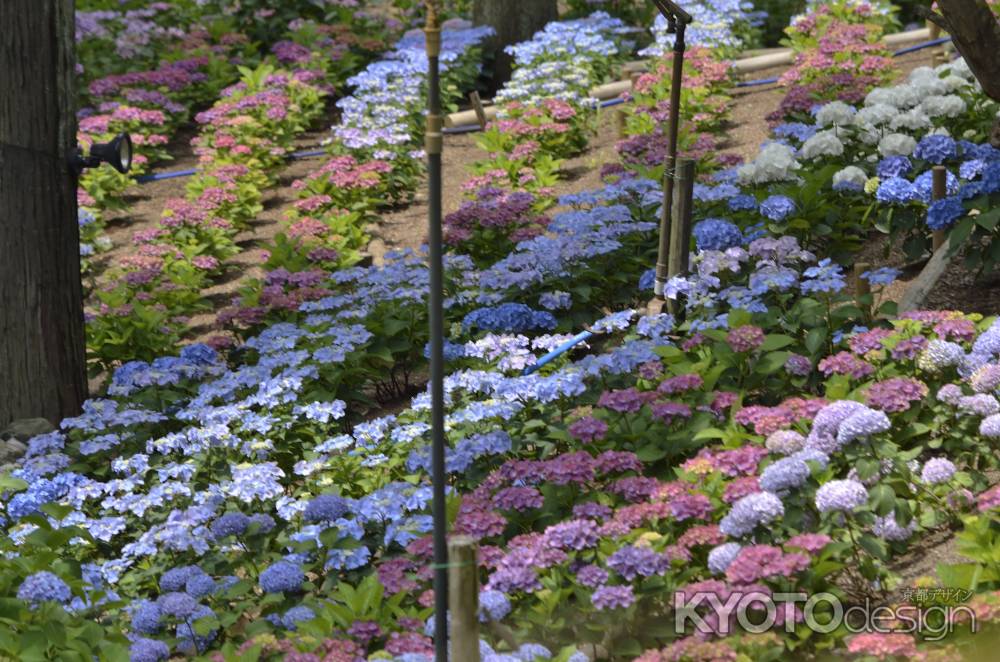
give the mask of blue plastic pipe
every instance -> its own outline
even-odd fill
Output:
[[[522,374],[526,376],[533,373],[567,352],[577,345],[593,337],[595,334],[590,331],[585,331],[578,334],[541,358],[536,364],[526,367]]]
[[[192,176],[196,174],[197,169],[181,170],[147,174],[136,178],[136,182],[140,184],[171,179],[181,177]],[[328,153],[324,150],[307,150],[297,152],[290,154],[287,158],[291,160],[323,156]]]
[[[899,57],[907,54],[947,43],[951,41],[952,37],[944,37],[941,38],[925,42],[909,47],[900,50],[893,53],[893,57]]]

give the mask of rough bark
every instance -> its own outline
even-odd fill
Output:
[[[74,0],[1,0],[0,5],[0,171],[0,428],[12,419],[40,417],[55,421],[78,412],[87,390],[75,175],[67,164],[67,152],[75,145],[74,72]]]
[[[512,57],[503,52],[505,46],[529,39],[549,22],[558,19],[557,0],[474,0],[473,20],[476,25],[491,25],[496,31],[496,35],[487,46],[487,51],[492,50],[495,58],[493,87],[494,91],[510,78],[512,67]]]
[[[1000,24],[995,13],[984,0],[938,0],[939,14],[926,9],[924,15],[935,24],[939,26],[951,36],[957,50],[965,59],[973,73],[981,84],[985,93],[994,100],[1000,101]]]

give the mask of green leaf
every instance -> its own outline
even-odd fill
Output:
[[[950,588],[956,588],[970,590],[976,590],[981,569],[977,564],[971,563],[965,563],[961,564],[937,564],[937,573],[943,585]]]
[[[860,535],[858,541],[858,545],[872,556],[883,561],[887,558],[887,548],[885,542],[868,533]]]
[[[886,516],[894,510],[896,499],[895,492],[888,485],[877,485],[869,491],[869,501],[872,505],[875,512],[880,516]]]
[[[805,345],[811,354],[819,354],[827,337],[827,330],[823,327],[816,327],[809,331],[805,340]]]
[[[754,371],[759,374],[769,375],[779,371],[783,368],[788,359],[792,353],[785,351],[777,351],[764,355],[756,365]]]
[[[794,343],[795,339],[786,335],[776,334],[772,334],[767,336],[760,348],[761,352],[768,352],[783,348]]]

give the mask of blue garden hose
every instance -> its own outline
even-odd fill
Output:
[[[181,170],[147,174],[136,178],[136,183],[146,183],[171,179],[181,177],[192,176],[197,173],[197,169]],[[286,157],[290,160],[324,156],[328,153],[324,150],[307,150],[293,153]]]
[[[538,362],[531,366],[526,367],[522,374],[526,376],[533,373],[562,355],[566,353],[579,344],[593,337],[595,334],[590,331],[585,331],[578,334],[541,358]]]

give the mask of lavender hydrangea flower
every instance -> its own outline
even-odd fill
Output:
[[[932,339],[918,357],[917,364],[920,369],[932,372],[939,372],[947,368],[960,365],[965,358],[965,352],[961,345],[953,342],[937,339]]]
[[[758,525],[767,524],[784,515],[784,506],[778,497],[768,492],[758,492],[746,496],[736,501],[731,510],[720,522],[720,529],[724,534],[735,537],[741,537],[749,533]]]
[[[815,498],[815,505],[821,513],[836,511],[847,512],[863,505],[867,502],[868,496],[867,490],[863,484],[854,480],[835,480],[826,483],[818,489]]]
[[[603,610],[619,608],[626,608],[632,605],[636,599],[631,585],[623,586],[603,586],[595,590],[591,598],[594,606],[597,610]]]
[[[899,542],[904,541],[910,538],[916,529],[916,520],[911,520],[905,528],[899,525],[893,512],[884,517],[876,516],[875,521],[872,527],[872,532],[877,536],[887,541],[894,542]]]
[[[798,354],[791,354],[786,361],[784,365],[784,369],[788,374],[796,376],[808,376],[812,371],[812,363],[809,358]]]
[[[781,495],[804,484],[811,474],[808,466],[801,459],[794,457],[787,457],[779,460],[766,467],[759,477],[759,486],[766,491]]]
[[[875,434],[886,432],[891,429],[891,423],[884,412],[872,409],[866,408],[847,417],[838,427],[836,440],[837,446],[841,448],[858,439],[867,438]]]
[[[739,543],[729,542],[714,547],[709,553],[707,561],[708,569],[714,574],[722,575],[743,548]]]
[[[871,286],[886,286],[891,284],[897,280],[901,274],[901,270],[891,267],[883,267],[873,270],[866,271],[860,275],[864,279],[868,281]]]
[[[778,430],[769,435],[764,445],[772,452],[784,455],[790,455],[801,450],[805,442],[805,438],[799,433],[793,430]]]
[[[639,576],[646,577],[665,572],[669,564],[667,557],[654,551],[648,547],[641,547],[629,545],[619,549],[608,558],[607,565],[629,582]]]
[[[511,611],[511,606],[510,601],[506,595],[499,591],[491,589],[487,589],[479,592],[479,622],[500,621]]]
[[[921,479],[928,484],[936,484],[948,482],[953,477],[957,470],[954,464],[949,460],[945,458],[932,458],[925,463],[921,472]]]
[[[982,420],[979,429],[980,434],[988,438],[995,439],[1000,438],[1000,414],[994,414]]]

